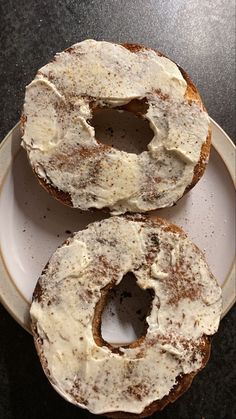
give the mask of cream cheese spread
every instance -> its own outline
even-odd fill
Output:
[[[141,49],[133,53],[123,46],[102,41],[86,40],[55,56],[53,60],[39,70],[34,80],[27,86],[23,113],[25,122],[22,144],[27,151],[30,162],[36,174],[53,187],[70,195],[73,206],[82,209],[108,207],[113,214],[119,214],[127,212],[142,212],[172,205],[183,195],[185,190],[192,182],[195,166],[199,160],[202,146],[208,137],[209,119],[207,114],[198,103],[188,101],[185,96],[187,84],[175,63],[151,50]],[[144,117],[148,119],[154,135],[146,150],[138,155],[118,150],[98,143],[95,137],[95,130],[90,124],[94,107],[115,107],[124,105],[135,99],[140,100],[145,98],[148,108]]]
[[[54,253],[40,279],[40,295],[35,294],[30,311],[33,327],[40,342],[39,352],[44,360],[46,372],[52,384],[62,396],[71,402],[96,414],[120,411],[139,414],[155,400],[160,400],[170,393],[181,375],[195,372],[202,367],[204,356],[204,335],[212,335],[217,331],[221,312],[221,289],[212,275],[200,250],[181,232],[170,232],[167,222],[153,220],[137,217],[114,217],[91,224],[84,230],[77,233]],[[144,340],[136,347],[120,347],[120,353],[116,353],[106,346],[98,346],[94,339],[92,326],[95,308],[101,296],[101,290],[110,283],[118,284],[127,272],[132,272],[137,279],[137,283],[141,288],[154,290],[154,296],[150,313],[147,319],[148,329]]]

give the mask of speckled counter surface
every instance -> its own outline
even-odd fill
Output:
[[[131,42],[143,44],[162,51],[188,71],[201,93],[206,106],[211,115],[235,141],[235,9],[233,0],[225,2],[219,0],[211,1],[197,0],[193,1],[169,0],[165,1],[133,0],[57,0],[0,0],[0,72],[1,76],[0,87],[1,98],[0,103],[1,120],[0,125],[1,140],[19,119],[24,95],[24,87],[34,76],[37,69],[48,61],[56,53],[76,42],[86,38],[102,39],[120,42]],[[61,418],[92,418],[93,416],[65,402],[49,385],[42,371],[34,349],[32,339],[8,314],[0,305],[0,418],[8,419]],[[205,369],[198,375],[189,391],[174,404],[155,416],[161,419],[236,419],[235,365],[236,353],[235,342],[236,310],[235,306],[222,321],[219,332],[213,340],[211,360]]]

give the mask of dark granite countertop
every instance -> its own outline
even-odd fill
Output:
[[[0,84],[1,102],[0,138],[2,139],[18,120],[21,111],[25,86],[34,76],[37,69],[48,61],[55,53],[64,49],[74,43],[86,38],[102,39],[120,42],[131,42],[143,44],[162,51],[186,69],[198,87],[211,117],[235,140],[235,10],[234,1],[174,0],[52,0],[0,0],[0,43],[1,47],[0,68],[1,79]],[[0,308],[0,418],[8,419],[61,418],[93,418],[93,416],[65,402],[49,385],[42,371],[34,349],[32,339],[9,315],[1,305]],[[161,419],[236,419],[236,395],[235,391],[236,353],[235,342],[236,306],[222,320],[219,332],[213,339],[212,356],[207,366],[195,379],[190,390],[174,404],[155,416]]]

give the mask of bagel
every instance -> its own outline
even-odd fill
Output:
[[[35,344],[44,372],[55,389],[68,401],[95,414],[102,414],[114,418],[142,418],[162,409],[168,404],[176,400],[191,384],[194,377],[207,363],[210,353],[210,336],[217,331],[221,313],[221,289],[209,269],[202,253],[187,237],[182,230],[162,219],[153,219],[139,215],[115,216],[108,219],[90,224],[85,230],[75,233],[54,253],[38,281],[34,292],[30,313]],[[152,306],[146,319],[147,327],[146,333],[131,344],[115,347],[101,337],[101,318],[109,292],[129,272],[134,273],[139,288],[153,291]]]
[[[113,214],[121,214],[127,212],[143,212],[173,205],[202,177],[209,156],[211,139],[210,121],[197,90],[187,74],[178,66],[160,53],[145,47],[130,44],[120,45],[102,41],[87,40],[76,44],[63,52],[55,55],[54,60],[41,68],[32,82],[27,86],[21,123],[23,132],[22,143],[27,152],[30,164],[41,185],[50,193],[64,204],[85,210],[93,208],[106,208]],[[108,108],[126,110],[148,121],[153,132],[153,137],[145,151],[138,155],[121,151],[100,142],[95,136],[95,130],[90,124],[95,113]]]

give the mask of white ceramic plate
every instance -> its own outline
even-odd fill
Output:
[[[27,160],[25,151],[20,147],[20,129],[18,123],[2,142],[0,150],[0,263],[0,296],[3,304],[16,321],[29,331],[29,308],[33,290],[40,274],[50,256],[72,231],[83,229],[88,223],[106,217],[100,212],[83,212],[63,206],[47,194],[38,184],[32,172]],[[229,138],[216,123],[212,120],[213,140],[213,147],[208,167],[205,174],[195,188],[183,198],[173,208],[156,211],[155,213],[172,221],[183,228],[194,242],[204,251],[211,269],[221,285],[223,290],[223,315],[228,311],[235,301],[235,187],[235,146]],[[115,334],[119,341],[124,341],[127,334],[126,325],[118,324],[117,316],[106,315],[103,337],[114,342],[114,336],[109,336],[109,330],[116,330]],[[133,331],[128,329],[130,340],[135,338]],[[108,312],[114,310],[114,304],[108,307]],[[136,327],[128,325],[131,329]]]

